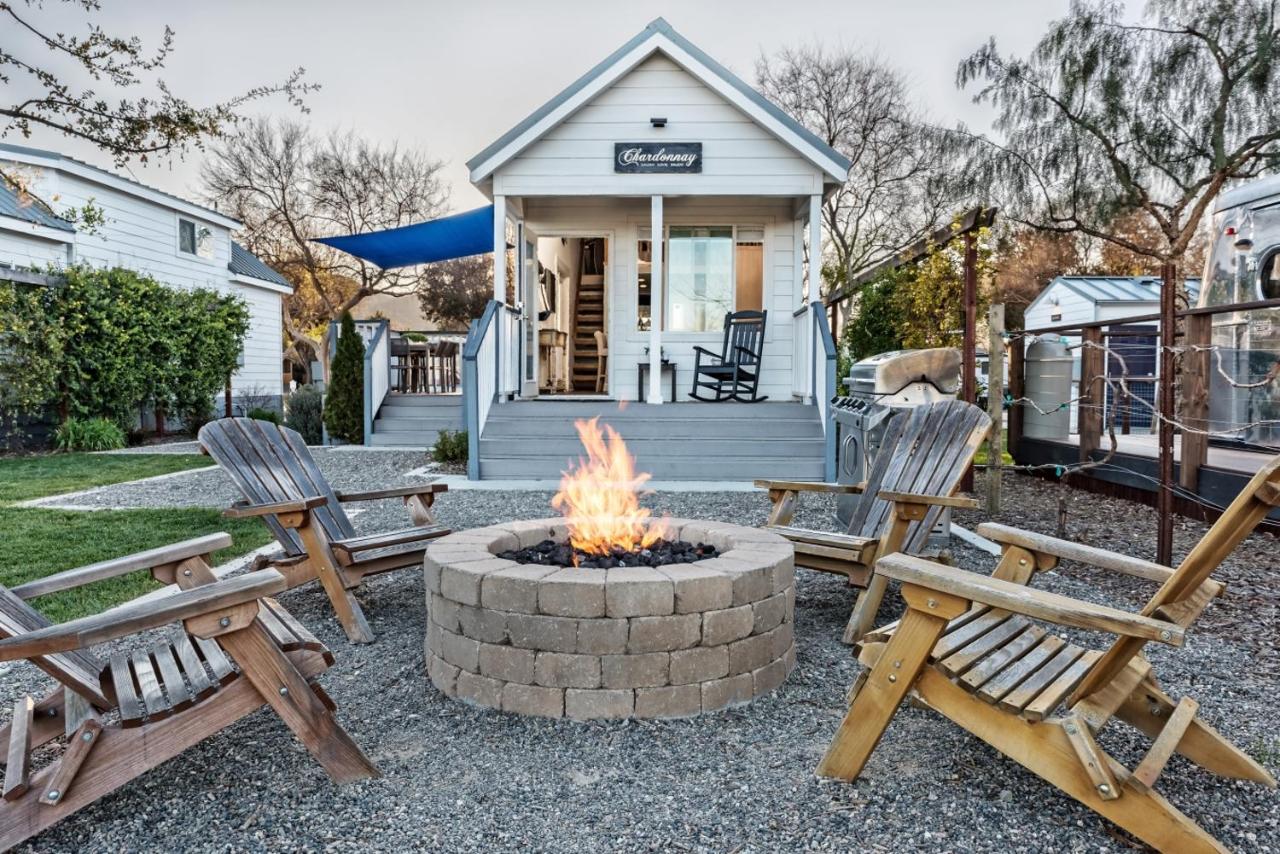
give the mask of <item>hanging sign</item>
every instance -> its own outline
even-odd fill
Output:
[[[618,173],[700,173],[702,165],[702,143],[678,143],[620,142],[615,144],[614,171]]]

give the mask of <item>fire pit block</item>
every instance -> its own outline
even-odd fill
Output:
[[[794,552],[788,541],[769,532],[725,523],[667,519],[668,539],[716,545],[719,557],[653,568],[582,569],[523,564],[495,557],[498,553],[567,537],[562,518],[517,522],[455,533],[434,541],[427,549],[424,566],[428,594],[427,669],[434,686],[447,695],[478,705],[517,714],[580,719],[687,717],[744,703],[777,689],[794,667]]]

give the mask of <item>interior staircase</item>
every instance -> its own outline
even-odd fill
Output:
[[[596,382],[598,350],[594,332],[604,330],[604,287],[602,275],[583,275],[578,287],[573,330],[574,353],[572,379],[574,393],[596,393]]]
[[[391,446],[428,447],[435,443],[441,429],[455,430],[463,430],[463,399],[461,394],[441,395],[407,394],[392,392],[387,395],[374,420],[371,444],[375,446]]]

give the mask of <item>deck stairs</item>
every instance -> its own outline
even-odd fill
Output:
[[[672,403],[655,406],[634,403],[624,407],[613,401],[532,400],[502,403],[492,408],[480,439],[480,479],[557,479],[569,463],[583,454],[573,421],[598,415],[620,433],[637,462],[637,471],[649,472],[658,480],[749,480],[760,477],[799,480],[821,480],[824,475],[825,440],[816,406],[790,402],[738,403]]]
[[[392,392],[387,395],[374,421],[370,445],[376,446],[398,446],[421,447],[433,445],[441,429],[460,430],[464,428],[463,399],[461,394],[442,395],[406,394]]]

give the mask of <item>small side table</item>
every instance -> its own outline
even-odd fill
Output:
[[[646,380],[650,366],[648,361],[638,362],[638,402],[646,402],[647,386]],[[677,367],[675,363],[664,358],[660,365],[660,374],[669,371],[671,375],[670,386],[670,402],[676,402],[677,374]]]

